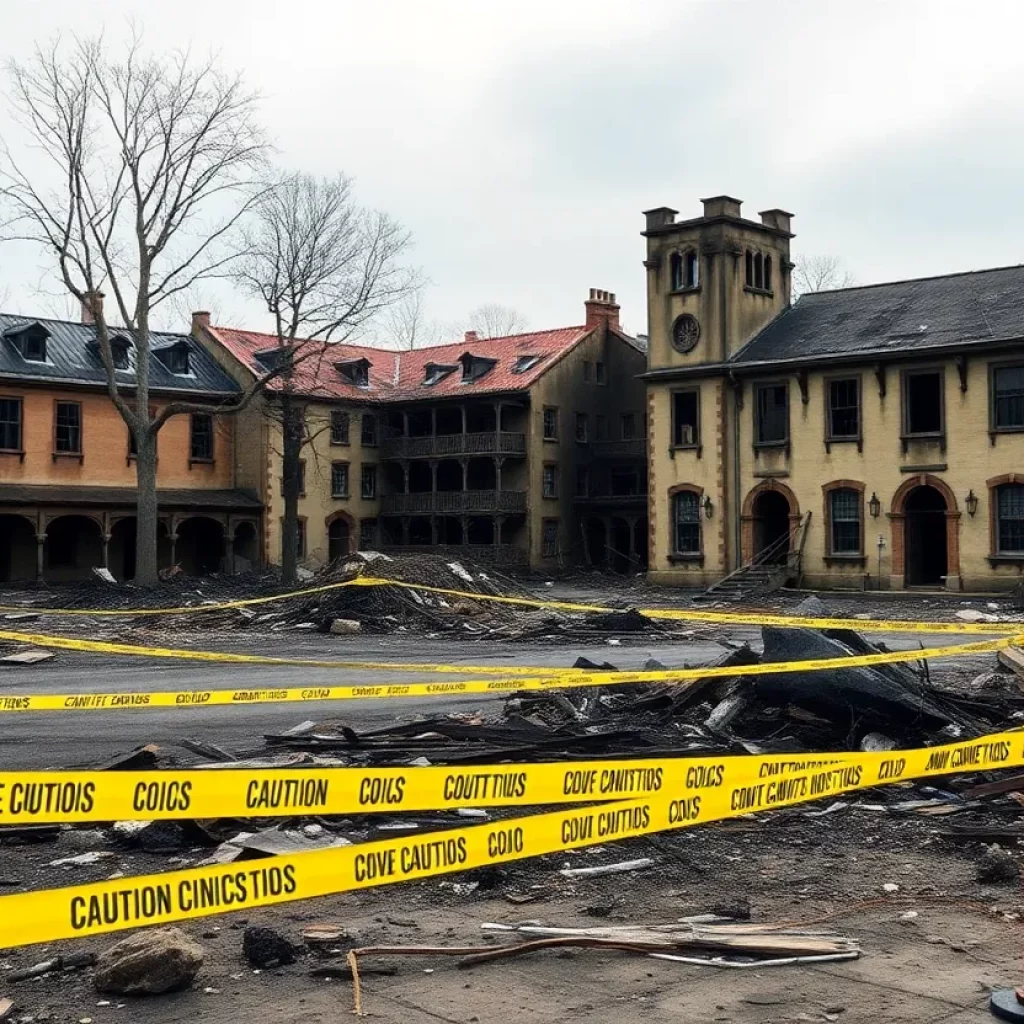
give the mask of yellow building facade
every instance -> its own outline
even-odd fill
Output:
[[[704,201],[704,216],[680,222],[669,208],[648,211],[646,231],[650,344],[648,363],[650,570],[653,581],[703,587],[754,561],[789,563],[794,577],[813,587],[998,591],[1018,584],[1024,562],[1024,268],[1017,267],[809,294],[791,304],[790,213],[766,210],[757,222],[742,217],[740,201],[718,196]]]

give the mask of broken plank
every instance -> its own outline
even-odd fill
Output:
[[[1020,688],[1024,690],[1024,651],[1017,647],[1010,646],[998,651],[997,657],[1000,664],[1009,669],[1015,674],[1017,683]]]
[[[19,652],[1,657],[0,662],[4,663],[30,665],[53,659],[55,657],[55,653],[51,651],[38,649],[33,649]]]

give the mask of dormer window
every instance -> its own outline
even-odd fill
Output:
[[[527,372],[539,363],[543,357],[539,355],[521,355],[517,357],[513,365],[512,372],[516,374],[521,374]]]
[[[438,384],[456,370],[457,366],[444,364],[428,363],[425,367],[425,374],[422,384],[425,386],[430,386]]]
[[[497,359],[476,356],[468,352],[462,355],[459,360],[462,367],[462,383],[474,383],[490,372],[497,363]]]
[[[110,343],[112,362],[115,369],[120,370],[126,370],[130,369],[130,360],[129,355],[130,341],[124,336],[119,335],[111,338]]]
[[[47,362],[47,340],[49,333],[38,321],[14,326],[3,332],[5,337],[10,339],[25,361],[43,363]]]
[[[170,346],[156,350],[154,353],[170,372],[176,375],[190,375],[190,350],[187,343],[182,340]]]
[[[355,386],[365,388],[369,386],[369,371],[371,364],[366,358],[341,361],[334,364],[344,381]]]
[[[280,348],[275,348],[255,353],[255,358],[265,370],[270,371],[278,369],[285,361],[287,350]]]

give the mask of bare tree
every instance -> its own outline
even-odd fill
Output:
[[[440,344],[442,339],[442,328],[437,322],[428,318],[426,314],[425,288],[427,282],[420,282],[387,310],[384,317],[384,336],[393,348],[409,350]]]
[[[275,383],[272,414],[279,417],[282,437],[283,516],[282,577],[289,584],[297,578],[298,502],[300,491],[300,457],[303,446],[313,440],[306,422],[306,398],[320,377],[321,364],[329,358],[329,342],[345,341],[401,299],[416,285],[415,274],[400,262],[410,243],[409,233],[389,215],[360,207],[353,198],[351,180],[343,175],[325,180],[300,173],[277,178],[258,205],[253,229],[247,234],[247,252],[237,277],[244,288],[262,300],[273,319],[280,379]]]
[[[12,104],[26,138],[17,158],[5,143],[0,164],[0,192],[9,206],[9,237],[36,242],[55,260],[64,289],[93,315],[110,397],[135,439],[138,490],[136,579],[145,585],[157,580],[157,524],[156,457],[158,431],[171,416],[193,412],[224,413],[247,405],[257,387],[230,403],[216,406],[174,401],[154,413],[150,408],[151,330],[153,310],[199,281],[226,276],[237,251],[226,243],[254,198],[254,171],[262,162],[266,143],[255,121],[255,98],[238,77],[224,74],[211,60],[195,60],[187,51],[167,58],[147,55],[136,35],[118,56],[108,56],[100,40],[55,41],[23,62],[8,62]],[[117,375],[111,345],[112,325],[98,298],[104,292],[113,296],[116,318],[131,336],[133,373]]]
[[[489,303],[478,307],[469,314],[469,329],[474,330],[483,338],[502,337],[524,332],[528,327],[528,322],[525,316],[513,308],[494,303]]]
[[[856,284],[854,277],[842,264],[838,258],[828,255],[810,255],[801,259],[796,263],[792,279],[794,299],[803,294],[850,287]]]

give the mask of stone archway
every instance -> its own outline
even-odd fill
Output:
[[[758,554],[788,531],[791,546],[800,517],[799,503],[793,491],[785,484],[777,480],[769,479],[758,484],[749,491],[743,502],[741,513],[741,553],[743,565],[752,562]]]
[[[45,530],[46,538],[44,556],[44,579],[52,582],[88,579],[93,568],[104,566],[103,530],[100,521],[90,515],[78,514],[64,514],[50,519]]]
[[[337,511],[326,519],[328,546],[328,561],[333,562],[348,555],[352,552],[355,535],[355,521],[347,512]]]
[[[922,473],[907,478],[894,493],[889,514],[891,525],[891,562],[890,585],[892,589],[902,589],[917,582],[915,575],[920,573],[922,566],[918,552],[922,544],[926,546],[931,535],[923,517],[927,514],[942,521],[945,527],[945,563],[945,589],[959,591],[961,587],[959,543],[960,513],[955,495],[949,486],[937,476]],[[926,584],[934,582],[930,577],[935,575],[933,562],[930,574],[926,571],[922,582]]]
[[[186,574],[200,576],[219,572],[223,569],[225,550],[225,530],[223,522],[203,515],[189,517],[179,522],[176,529],[177,537],[175,549],[177,562]]]

